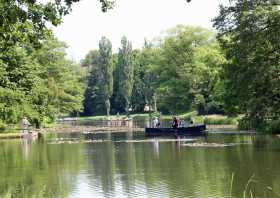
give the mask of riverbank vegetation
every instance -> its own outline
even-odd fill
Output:
[[[181,120],[188,121],[192,120],[195,124],[219,125],[233,125],[237,126],[238,125],[238,121],[241,117],[229,117],[225,115],[219,115],[215,114],[211,115],[200,115],[195,111],[187,113],[179,114],[175,115]],[[121,120],[125,120],[129,119],[129,118],[134,119],[135,121],[140,120],[148,120],[156,116],[160,118],[160,120],[165,121],[171,121],[173,116],[174,115],[162,115],[158,113],[149,114],[147,113],[140,113],[136,114],[132,114],[128,116],[130,117],[128,118],[127,115],[120,115],[100,116],[85,116],[74,119],[78,122],[89,121],[95,122],[93,121],[100,121]]]
[[[181,115],[185,120],[191,116],[196,122],[203,122],[207,124],[238,124],[241,129],[256,129],[269,132],[278,133],[280,128],[280,50],[279,46],[280,28],[280,13],[276,4],[271,1],[246,1],[236,0],[225,6],[221,6],[219,15],[214,20],[215,31],[200,27],[179,25],[168,30],[152,41],[145,40],[142,49],[133,49],[133,44],[125,36],[120,40],[121,46],[117,52],[113,52],[111,43],[108,38],[102,37],[99,43],[99,49],[92,49],[79,64],[67,60],[65,50],[67,46],[55,38],[44,23],[60,24],[63,16],[69,12],[73,1],[67,1],[69,4],[41,4],[35,3],[8,1],[16,8],[12,10],[7,3],[1,2],[0,7],[3,14],[8,16],[0,30],[0,130],[6,129],[7,124],[17,124],[22,117],[26,116],[37,128],[43,123],[51,123],[60,115],[71,115],[94,116],[159,112],[163,115],[182,114],[186,112],[198,112],[193,115]],[[101,1],[104,11],[113,5],[105,1]],[[23,9],[24,6],[31,9]]]
[[[131,45],[125,36],[122,40],[122,47],[117,54],[113,55],[113,85],[110,85],[113,91],[112,97],[110,99],[111,114],[150,111],[156,112],[158,111],[164,114],[181,113],[191,110],[197,110],[200,115],[212,113],[224,113],[223,102],[219,91],[221,84],[221,66],[225,61],[223,55],[215,38],[214,32],[203,28],[186,26],[180,25],[169,30],[157,42],[150,42],[146,41],[143,49],[131,50]],[[99,62],[101,58],[99,54],[99,50],[90,51],[81,64],[91,71],[88,77],[88,85],[86,91],[84,103],[84,115],[102,115],[106,114],[106,104],[103,98],[105,90],[106,79],[105,75],[102,75],[103,67]]]

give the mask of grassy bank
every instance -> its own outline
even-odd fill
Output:
[[[15,133],[0,133],[0,139],[7,139],[20,138],[21,137],[21,133],[17,133],[13,132]]]
[[[4,127],[0,128],[0,139],[8,139],[19,138],[23,135],[21,125],[20,127],[20,123],[16,124],[5,124],[1,125]],[[50,123],[44,123],[42,124],[40,129],[35,128],[35,125],[29,125],[28,130],[28,132],[36,132],[47,131],[47,129],[53,129],[57,127],[58,125],[58,124],[54,122]]]
[[[192,111],[194,112],[190,112],[177,115],[179,119],[187,121],[191,120],[196,124],[200,124],[204,123],[208,125],[237,125],[238,123],[238,117],[234,117],[234,118],[221,115],[198,115],[196,111]],[[1,128],[0,126],[0,138],[14,138],[19,137],[20,133],[20,130],[18,125],[4,125],[3,123]],[[74,118],[75,120],[83,122],[84,121],[89,122],[93,121],[114,120],[123,120],[127,119],[127,115],[113,115],[111,116],[98,116],[82,117]],[[131,114],[130,117],[136,119],[149,119],[149,115],[148,113],[144,114],[140,114]],[[173,116],[174,115],[160,115],[156,113],[153,113],[152,116],[159,116],[161,120],[171,120]],[[55,128],[60,124],[52,123],[46,124],[46,123],[41,127],[44,129],[49,129]],[[30,131],[31,130],[35,129],[32,127],[30,127]]]
[[[192,120],[195,124],[199,124],[204,123],[210,125],[237,125],[238,123],[238,117],[230,117],[222,115],[198,115],[196,111],[192,111],[194,112],[190,112],[177,115],[178,118],[182,120]],[[125,119],[128,117],[126,115],[122,115],[116,116],[117,115],[113,115],[111,116],[100,116],[80,117],[76,119],[82,121],[84,120],[91,121],[93,121],[112,120]],[[138,119],[145,118],[149,118],[149,114],[131,114],[130,117],[133,118]],[[173,115],[161,115],[154,113],[153,112],[152,116],[159,116],[162,120],[172,119]]]
[[[210,125],[237,125],[238,123],[238,117],[230,117],[222,115],[198,115],[197,112],[193,111],[194,112],[190,112],[178,115],[179,119],[186,120],[191,120],[196,124],[200,124],[202,123]],[[172,115],[167,115],[169,116],[163,116],[164,119],[172,119]]]

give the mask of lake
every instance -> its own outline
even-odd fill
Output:
[[[262,197],[275,198],[280,197],[280,138],[275,136],[253,135],[230,135],[212,134],[207,137],[174,139],[166,138],[149,139],[145,138],[144,133],[128,133],[93,134],[71,133],[63,134],[59,133],[45,135],[41,140],[0,140],[0,198],[19,197],[29,198],[34,197],[84,197],[195,197],[199,198],[210,197],[244,197],[244,191],[246,197]]]

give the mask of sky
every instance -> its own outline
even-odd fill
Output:
[[[69,15],[65,16],[61,25],[53,28],[55,35],[58,39],[67,43],[69,47],[67,50],[68,57],[72,60],[78,62],[83,59],[89,50],[98,49],[98,43],[102,36],[107,37],[112,43],[113,51],[117,52],[120,45],[121,37],[125,35],[132,42],[133,48],[142,48],[144,42],[144,38],[151,40],[161,34],[162,32],[179,24],[188,25],[195,25],[208,28],[212,28],[212,24],[211,20],[219,14],[218,5],[226,2],[226,0],[193,0],[189,3],[184,0],[116,0],[116,4],[114,8],[104,13],[101,10],[99,1],[95,0],[82,0],[78,3],[74,4],[72,11]]]

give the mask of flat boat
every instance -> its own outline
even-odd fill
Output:
[[[195,125],[195,126],[176,128],[145,128],[145,135],[148,136],[202,136],[206,135],[206,125]]]

